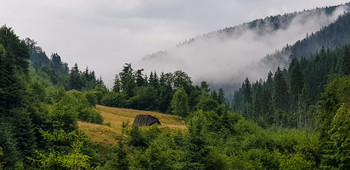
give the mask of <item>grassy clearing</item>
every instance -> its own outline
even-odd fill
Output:
[[[78,122],[79,128],[81,130],[93,141],[103,144],[111,145],[116,143],[115,137],[121,134],[121,127],[123,122],[127,123],[131,126],[133,122],[136,115],[142,114],[146,114],[151,115],[158,118],[163,125],[159,126],[161,130],[166,131],[175,132],[179,130],[186,131],[185,120],[179,117],[155,112],[148,111],[144,111],[129,109],[125,109],[103,106],[97,105],[96,110],[101,114],[104,119],[103,125],[96,124],[83,122]],[[142,128],[147,128],[146,126]]]
[[[114,129],[110,127],[103,125],[96,124],[83,122],[79,121],[78,123],[79,129],[83,131],[88,137],[90,139],[95,142],[97,142],[103,144],[115,144],[117,143],[115,139],[115,137],[121,134],[121,133]]]

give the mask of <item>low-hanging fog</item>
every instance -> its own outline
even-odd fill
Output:
[[[192,41],[183,44],[168,50],[147,56],[138,62],[132,64],[134,68],[144,68],[147,74],[152,71],[161,72],[172,72],[178,70],[184,70],[197,84],[201,81],[206,81],[213,87],[233,87],[239,85],[247,76],[251,81],[255,81],[265,77],[270,70],[274,70],[279,65],[284,67],[286,62],[262,66],[259,61],[267,55],[281,49],[288,44],[293,44],[298,40],[305,38],[307,34],[310,34],[319,30],[323,27],[335,21],[337,17],[349,10],[344,6],[339,6],[332,14],[327,15],[323,12],[315,10],[296,13],[289,22],[282,22],[281,28],[276,30],[272,28],[272,23],[266,20],[263,29],[259,28],[249,28],[248,24],[244,24],[237,26],[230,34],[225,31],[221,31],[215,32],[196,38]],[[278,61],[288,61],[288,55],[285,58]]]

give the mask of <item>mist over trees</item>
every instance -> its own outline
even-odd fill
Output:
[[[229,93],[240,86],[242,79],[248,76],[251,81],[258,80],[266,75],[271,70],[275,71],[278,66],[282,67],[287,67],[293,58],[309,57],[314,54],[320,51],[322,47],[333,49],[339,46],[349,43],[347,24],[349,17],[347,13],[349,4],[342,5],[315,9],[267,17],[262,19],[258,19],[234,27],[230,27],[193,38],[178,46],[165,51],[161,51],[147,56],[134,65],[135,68],[143,68],[147,72],[157,70],[167,72],[172,72],[181,69],[190,75],[195,83],[198,84],[202,81],[206,81],[216,90],[223,88]]]

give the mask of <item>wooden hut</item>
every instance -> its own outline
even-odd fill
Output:
[[[154,117],[150,115],[137,115],[134,120],[133,125],[146,126],[150,126],[156,123],[160,125],[161,125],[161,124],[158,118]]]

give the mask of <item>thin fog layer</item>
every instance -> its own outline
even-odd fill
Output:
[[[288,44],[293,44],[298,40],[303,39],[308,34],[318,31],[323,27],[335,21],[339,15],[343,13],[349,9],[342,7],[338,7],[338,9],[330,15],[327,15],[323,12],[316,12],[306,11],[298,14],[292,19],[290,23],[277,30],[273,30],[270,23],[265,24],[263,29],[259,28],[251,29],[245,24],[238,26],[233,33],[223,33],[223,31],[211,34],[197,38],[193,41],[176,47],[172,49],[145,57],[143,60],[134,64],[136,68],[144,68],[147,74],[151,71],[164,72],[172,72],[178,70],[183,70],[191,76],[195,83],[202,81],[206,81],[215,87],[241,84],[246,76],[252,81],[264,78],[270,70],[274,70],[278,65],[285,66],[288,56],[283,59],[279,59],[280,63],[276,63],[269,65],[264,65],[258,64],[263,57],[276,51],[281,49]]]

